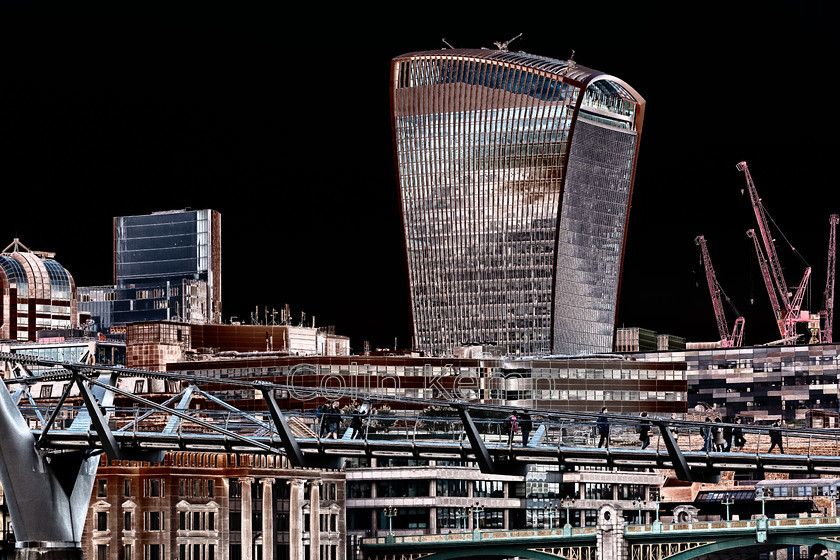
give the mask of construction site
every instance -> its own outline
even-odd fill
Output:
[[[826,272],[826,283],[820,308],[816,310],[803,309],[803,300],[811,279],[812,268],[807,265],[795,290],[787,282],[776,246],[776,241],[770,228],[771,223],[775,224],[762,203],[746,162],[737,163],[737,169],[744,173],[748,193],[758,229],[750,229],[745,233],[753,242],[759,268],[780,338],[765,344],[792,345],[803,342],[810,344],[832,344],[833,307],[835,274],[837,213],[829,216],[829,236]],[[695,237],[695,243],[699,246],[720,339],[714,346],[724,348],[742,347],[745,325],[745,320],[718,282],[706,240],[703,235]],[[731,330],[724,308],[724,300],[735,314]],[[794,247],[777,227],[781,236],[794,252],[798,253]]]

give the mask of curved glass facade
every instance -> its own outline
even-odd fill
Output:
[[[512,356],[611,351],[624,230],[644,101],[618,80],[563,61],[519,53],[461,50],[410,53],[392,61],[392,115],[416,348],[434,355],[451,354],[454,346],[479,342],[499,343]]]
[[[37,329],[68,329],[78,325],[78,314],[73,277],[56,261],[42,257],[35,252],[15,252],[0,254],[0,339],[15,340],[35,340]]]

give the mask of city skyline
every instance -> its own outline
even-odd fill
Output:
[[[400,26],[396,12],[382,27],[336,15],[312,25],[266,17],[176,14],[167,20],[64,14],[3,18],[3,62],[8,71],[0,93],[4,218],[0,224],[0,242],[6,244],[16,237],[33,250],[52,251],[80,286],[110,284],[113,217],[184,208],[212,208],[222,213],[224,268],[223,318],[249,320],[251,311],[290,305],[295,318],[302,313],[351,337],[355,352],[366,339],[375,346],[409,345],[410,319],[388,101],[390,59],[408,52],[446,47],[495,48],[493,42],[511,40],[510,49],[562,60],[573,54],[580,64],[622,77],[648,101],[628,233],[617,323],[707,341],[718,336],[694,236],[705,235],[720,283],[746,318],[745,341],[749,344],[773,340],[775,327],[745,230],[756,226],[736,163],[745,159],[769,211],[813,269],[811,308],[819,306],[824,283],[829,214],[840,209],[828,167],[836,140],[827,136],[832,98],[823,81],[837,48],[830,43],[827,14],[765,4],[761,13],[745,8],[712,14],[670,10],[662,24],[653,9],[640,9],[613,22],[592,23],[572,8],[557,13],[575,25],[507,21],[469,25],[456,20]],[[781,254],[794,282],[802,275],[793,256]],[[255,269],[271,281],[255,289],[248,277]],[[334,111],[339,104],[353,111]]]

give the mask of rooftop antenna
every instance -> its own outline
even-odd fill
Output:
[[[442,38],[442,41],[445,45],[451,49],[455,49],[454,48],[445,38]]]
[[[508,52],[508,47],[511,42],[523,35],[521,32],[520,34],[504,42],[497,42],[499,41],[494,42],[499,51],[504,52]]]
[[[570,68],[574,68],[576,64],[574,60],[575,51],[572,49],[568,60],[569,66]]]

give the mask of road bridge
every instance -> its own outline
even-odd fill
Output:
[[[423,400],[397,395],[369,393],[357,396],[371,404],[389,403],[393,408],[371,406],[355,439],[349,430],[339,439],[323,439],[314,428],[313,414],[280,410],[275,399],[277,392],[293,390],[300,394],[301,388],[250,380],[213,378],[71,362],[59,362],[15,354],[0,354],[0,360],[9,363],[13,374],[0,391],[0,480],[5,488],[19,550],[46,550],[55,558],[75,558],[98,462],[98,454],[105,453],[110,459],[159,460],[165,450],[185,450],[277,454],[286,456],[293,466],[335,468],[351,456],[407,457],[474,461],[484,473],[524,473],[528,464],[554,464],[561,470],[590,467],[621,469],[672,469],[681,480],[714,481],[721,471],[769,471],[816,474],[840,471],[840,433],[834,430],[778,429],[786,453],[770,453],[770,428],[744,425],[744,444],[725,452],[713,451],[704,435],[707,423],[611,415],[606,416],[612,431],[606,447],[597,447],[591,435],[599,415],[590,413],[530,409],[537,427],[527,441],[506,434],[506,418],[515,408],[470,401]],[[178,389],[172,394],[155,399],[133,393],[133,379],[158,379]],[[253,393],[258,410],[240,411],[217,396],[225,388]],[[32,388],[47,383],[60,387],[60,396],[47,400],[34,397]],[[650,447],[640,449],[637,430],[648,421],[653,429]],[[56,511],[53,517],[44,517],[45,505]],[[312,389],[330,399],[330,389]]]
[[[727,560],[744,560],[758,557],[762,553],[782,549],[807,547],[810,559],[817,551],[831,551],[829,558],[835,558],[840,548],[840,517],[822,517],[771,519],[763,516],[749,520],[680,523],[664,524],[658,521],[647,525],[627,525],[620,510],[614,505],[605,505],[599,510],[597,526],[580,528],[568,526],[549,530],[477,531],[451,534],[390,536],[362,539],[361,546],[367,560],[446,560],[460,558],[496,558],[517,557],[538,560],[592,560],[608,558],[612,560],[678,560],[723,558]]]

